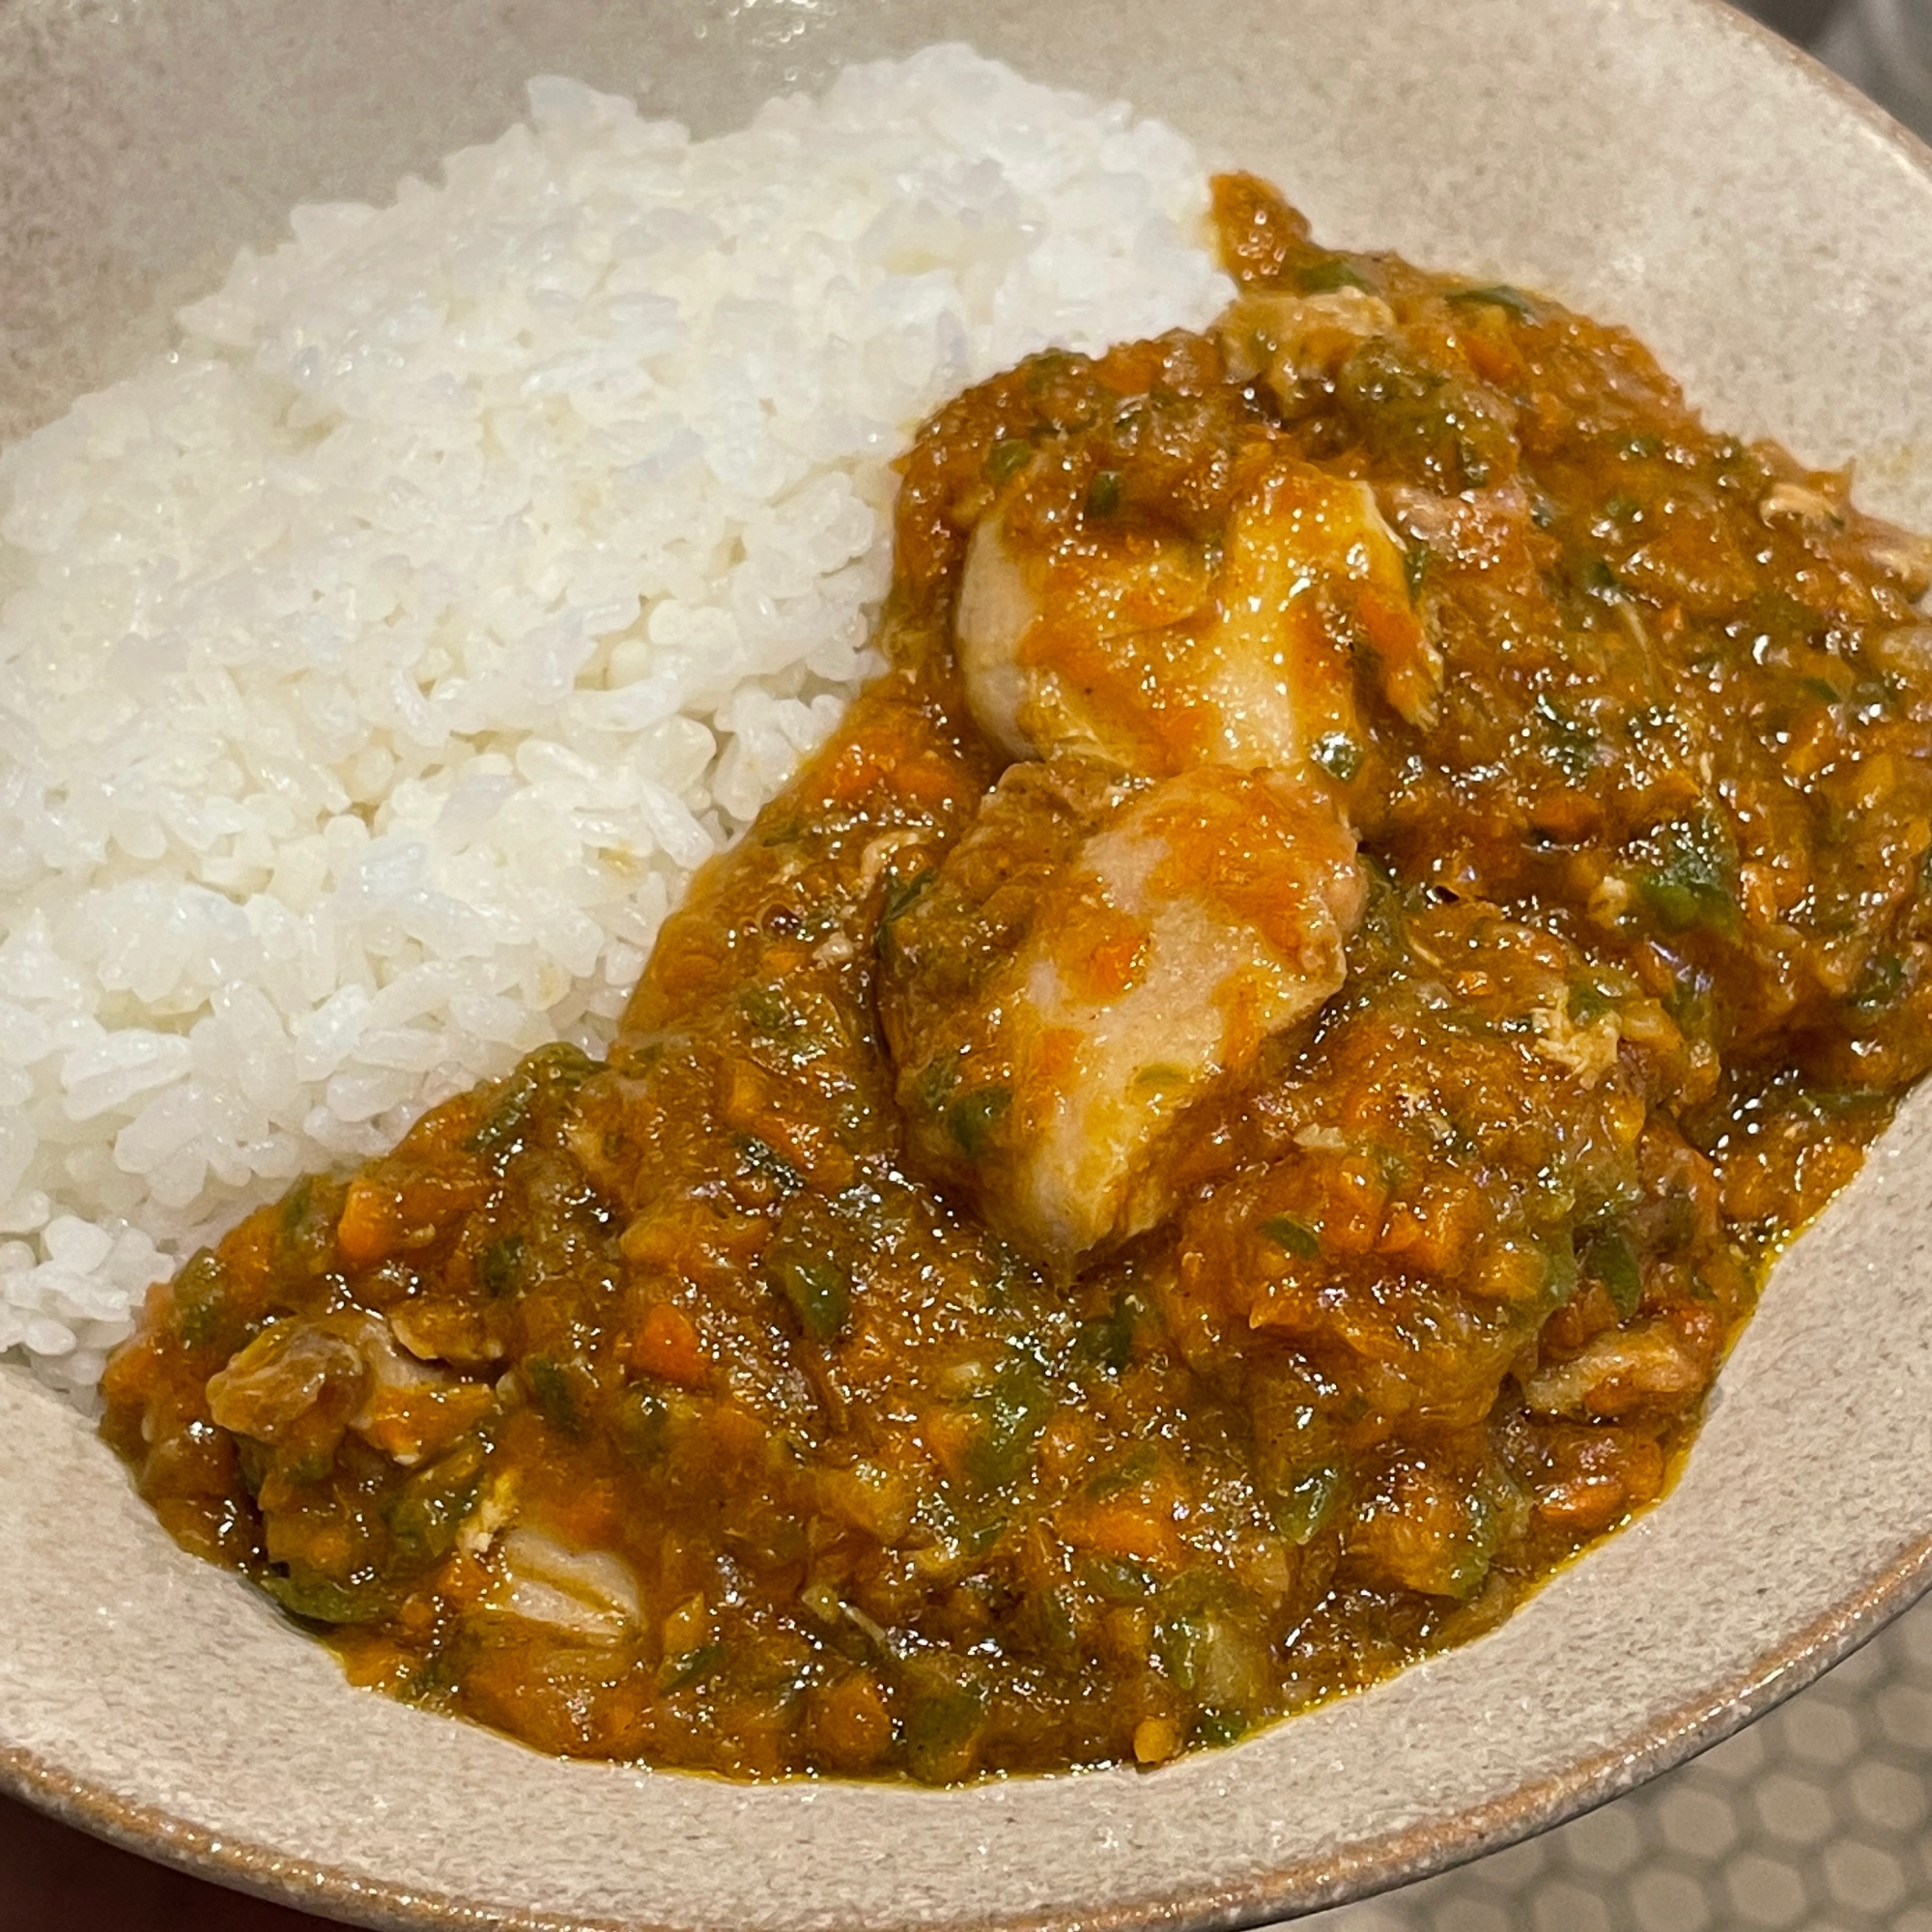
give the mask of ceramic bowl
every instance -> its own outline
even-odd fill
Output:
[[[1932,1104],[1910,1104],[1859,1180],[1777,1269],[1680,1485],[1651,1516],[1559,1577],[1497,1634],[1239,1746],[1158,1770],[997,1783],[952,1792],[827,1783],[753,1787],[541,1758],[499,1737],[365,1695],[235,1580],[175,1550],[80,1419],[15,1372],[0,1370],[0,1784],[90,1830],[224,1881],[368,1924],[745,1928],[1225,1926],[1283,1916],[1390,1885],[1532,1832],[1673,1764],[1807,1680],[1932,1580]],[[712,130],[739,122],[756,99],[852,60],[960,37],[1039,77],[1130,99],[1174,121],[1209,155],[1278,180],[1329,238],[1538,286],[1639,330],[1716,422],[1778,437],[1813,463],[1859,459],[1861,496],[1876,510],[1932,526],[1932,156],[1741,17],[1690,0],[24,0],[0,19],[0,433],[22,430],[163,341],[168,302],[214,280],[238,243],[269,243],[296,201],[386,195],[398,176],[508,124],[531,71],[566,71]]]

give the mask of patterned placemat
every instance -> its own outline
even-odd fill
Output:
[[[1448,1874],[1303,1921],[1321,1932],[1932,1932],[1932,1599],[1926,1600],[1806,1690],[1700,1758],[1579,1820]]]

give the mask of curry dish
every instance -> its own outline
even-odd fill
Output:
[[[106,1432],[170,1532],[327,1633],[351,1676],[563,1751],[761,1776],[803,1771],[924,1779],[1174,1757],[1492,1628],[1554,1567],[1659,1495],[1774,1253],[1845,1180],[1932,1051],[1932,628],[1919,613],[1932,549],[1855,511],[1843,478],[1706,430],[1638,343],[1538,297],[1324,248],[1264,184],[1230,176],[1215,188],[1222,249],[1242,292],[1214,331],[1032,360],[943,410],[904,461],[884,675],[665,927],[607,1063],[559,1045],[428,1115],[387,1158],[300,1184],[162,1286],[106,1377]]]

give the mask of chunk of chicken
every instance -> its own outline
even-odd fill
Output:
[[[1301,414],[1313,389],[1333,382],[1350,354],[1363,342],[1397,329],[1396,319],[1386,300],[1363,289],[1346,285],[1330,291],[1304,293],[1248,290],[1236,299],[1217,321],[1216,331],[1230,376],[1238,382],[1264,381],[1285,412]]]
[[[352,1431],[402,1466],[412,1467],[476,1422],[495,1402],[488,1385],[459,1380],[439,1365],[422,1364],[399,1349],[387,1323],[367,1311],[352,1308],[312,1320],[273,1321],[209,1380],[207,1391],[211,1415],[220,1426],[270,1447],[279,1462],[327,1465],[345,1432]]]
[[[571,1549],[540,1531],[519,1526],[505,1534],[496,1557],[496,1574],[482,1601],[486,1609],[545,1627],[568,1638],[594,1645],[615,1644],[636,1629],[641,1612],[637,1577],[628,1564],[610,1551]]]
[[[1027,1250],[1057,1267],[1155,1224],[1172,1206],[1180,1117],[1249,1073],[1265,1039],[1314,1012],[1343,982],[1346,944],[1364,895],[1352,837],[1327,798],[1287,776],[1203,765],[1160,781],[1125,777],[1101,760],[1069,756],[1009,767],[970,832],[886,929],[880,1010],[898,1068],[898,1093],[918,1150],[928,1164],[978,1200],[988,1220]]]
[[[1409,723],[1427,721],[1440,686],[1441,661],[1409,599],[1404,551],[1383,521],[1368,485],[1328,474],[1271,442],[1239,453],[1245,472],[1222,532],[1213,540],[1143,518],[1120,519],[1054,499],[1052,466],[1037,480],[1026,470],[974,529],[953,621],[957,651],[975,719],[1013,757],[1042,757],[1068,751],[1107,757],[1127,771],[1166,776],[1208,762],[1347,785],[1362,756],[1358,672]]]

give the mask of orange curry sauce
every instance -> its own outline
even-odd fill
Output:
[[[327,1634],[352,1677],[561,1751],[739,1774],[903,1775],[925,1781],[1171,1755],[1245,1730],[1493,1626],[1554,1566],[1656,1498],[1775,1250],[1845,1181],[1932,1052],[1932,629],[1918,611],[1932,551],[1853,510],[1843,478],[1706,430],[1639,344],[1540,298],[1319,246],[1271,189],[1238,176],[1216,184],[1223,249],[1244,294],[1214,332],[1031,360],[944,409],[905,458],[885,674],[668,923],[606,1063],[559,1045],[428,1115],[388,1157],[299,1185],[161,1286],[107,1375],[105,1432],[168,1530]],[[998,516],[1009,580],[1044,599],[1027,627],[957,612],[974,531]],[[970,629],[1019,696],[988,729],[953,649]],[[1167,970],[1212,1022],[1135,999]],[[1175,1037],[1172,1063],[1136,1047],[1122,1016]],[[1282,676],[1227,696],[1253,649]]]

